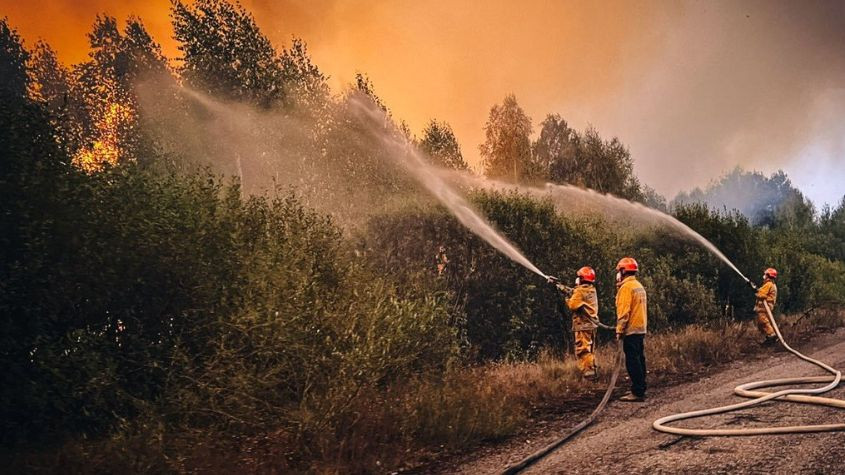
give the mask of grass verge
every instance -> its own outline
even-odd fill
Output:
[[[609,377],[613,345],[606,342],[597,349],[597,362],[605,365],[598,382],[581,381],[572,356],[543,352],[536,362],[497,363],[474,368],[457,368],[440,375],[411,380],[386,388],[375,388],[359,393],[345,413],[320,433],[296,433],[286,430],[244,439],[230,440],[223,434],[175,434],[151,415],[142,425],[134,424],[109,439],[93,441],[73,440],[53,449],[3,455],[13,472],[54,472],[60,467],[81,473],[216,472],[243,471],[263,473],[313,472],[318,473],[377,473],[414,468],[423,471],[428,464],[453,454],[470,451],[480,443],[501,440],[520,432],[536,420],[556,416],[603,390]],[[692,325],[648,337],[646,348],[651,373],[659,376],[657,385],[688,380],[717,369],[722,364],[763,351],[759,344],[761,338],[752,322],[728,322],[711,326]],[[845,311],[818,308],[809,314],[779,317],[782,332],[790,343],[805,341],[821,331],[832,330],[845,325]]]

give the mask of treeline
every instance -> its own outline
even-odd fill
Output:
[[[474,383],[471,366],[494,360],[535,358],[543,349],[561,355],[570,350],[567,323],[557,293],[467,231],[446,211],[417,196],[413,182],[391,164],[390,150],[373,137],[353,104],[362,94],[391,116],[365,75],[335,96],[301,40],[278,52],[245,9],[223,0],[172,3],[171,17],[182,56],[178,68],[168,61],[137,18],[130,18],[123,29],[107,15],[94,20],[89,60],[67,69],[43,41],[29,51],[6,21],[0,21],[0,281],[3,459],[48,468],[46,460],[85,461],[79,469],[108,471],[270,470],[330,470],[350,464],[373,471],[398,447],[459,447],[479,438],[505,435],[513,422],[491,420],[499,395]],[[596,267],[602,320],[613,322],[613,265],[622,254],[638,257],[649,294],[652,329],[748,317],[753,303],[745,283],[702,248],[658,229],[642,232],[596,216],[567,216],[548,202],[519,194],[475,191],[470,198],[542,270],[568,279],[581,264]],[[752,277],[771,264],[780,270],[780,311],[797,311],[822,302],[840,301],[845,289],[845,200],[836,208],[807,216],[782,205],[775,218],[757,226],[739,213],[695,204],[675,204],[673,214],[709,239]],[[505,181],[574,183],[662,207],[659,197],[635,178],[631,156],[620,141],[602,139],[596,131],[574,132],[560,116],[548,115],[535,138],[531,121],[511,95],[491,109],[481,150],[485,175]],[[444,121],[432,120],[418,138],[396,117],[390,133],[406,137],[444,167],[468,169],[453,131]],[[228,116],[179,93],[182,86],[228,105]],[[198,130],[215,127],[219,117],[238,117],[221,140]],[[265,150],[253,142],[275,143]]]

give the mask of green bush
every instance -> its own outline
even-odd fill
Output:
[[[461,325],[472,357],[482,359],[535,357],[543,347],[560,348],[569,342],[569,319],[564,317],[561,294],[549,286],[542,277],[530,272],[496,251],[478,237],[469,232],[443,210],[413,210],[377,216],[372,219],[362,239],[365,256],[387,275],[401,283],[406,292],[424,293],[432,289],[447,290],[463,314],[454,318]],[[618,252],[604,223],[599,218],[569,219],[559,214],[550,202],[533,200],[525,195],[477,192],[472,200],[504,235],[524,251],[526,256],[545,272],[570,280],[581,266],[590,265],[597,269],[602,319],[613,321],[612,301],[615,290],[612,269]],[[449,263],[445,273],[438,277],[435,258],[440,245],[445,246]]]

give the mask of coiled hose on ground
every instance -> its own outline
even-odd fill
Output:
[[[755,399],[741,403],[667,416],[653,422],[653,428],[662,432],[685,436],[736,436],[836,431],[845,430],[845,424],[827,424],[762,428],[732,429],[690,429],[671,427],[665,425],[676,421],[724,413],[758,405],[773,399],[777,399],[810,404],[816,404],[840,408],[845,408],[845,401],[837,399],[812,396],[807,394],[822,394],[837,387],[841,381],[841,372],[822,362],[806,356],[789,346],[785,341],[767,303],[763,303],[781,344],[789,351],[801,359],[818,366],[831,374],[831,376],[799,377],[768,380],[746,383],[736,387],[735,392],[738,396]],[[606,405],[615,387],[622,364],[622,342],[617,340],[617,351],[615,364],[609,385],[600,403],[586,419],[574,427],[564,436],[520,461],[505,468],[502,475],[510,475],[518,473],[534,464],[561,446],[593,422]],[[820,383],[830,383],[820,388],[799,389],[788,389],[772,393],[754,390],[761,388],[788,385]],[[613,327],[598,323],[601,328],[613,329]]]
[[[789,351],[801,359],[828,371],[832,376],[800,377],[784,378],[746,383],[736,387],[734,391],[736,395],[752,399],[746,402],[677,414],[660,418],[653,423],[653,428],[662,432],[684,436],[736,436],[839,431],[845,430],[845,424],[827,424],[737,429],[694,429],[671,427],[667,425],[672,422],[724,413],[756,406],[773,399],[785,400],[795,402],[845,408],[845,400],[812,396],[825,393],[835,388],[840,384],[842,376],[840,371],[833,368],[822,362],[806,356],[789,346],[785,341],[767,303],[764,302],[765,308],[781,344]],[[776,386],[809,384],[811,383],[830,383],[820,388],[793,388],[770,393],[756,389]]]

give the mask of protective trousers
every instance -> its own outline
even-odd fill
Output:
[[[575,354],[579,371],[583,374],[589,371],[595,371],[594,344],[595,334],[595,330],[584,330],[580,331],[575,331]]]
[[[646,363],[644,351],[644,334],[634,334],[632,335],[626,335],[623,340],[623,349],[625,354],[626,364],[626,368],[631,381],[631,392],[638,397],[644,397],[646,392]]]
[[[761,311],[757,311],[756,323],[759,330],[762,333],[766,336],[769,337],[775,336],[775,331],[772,325],[767,313],[765,309]]]

